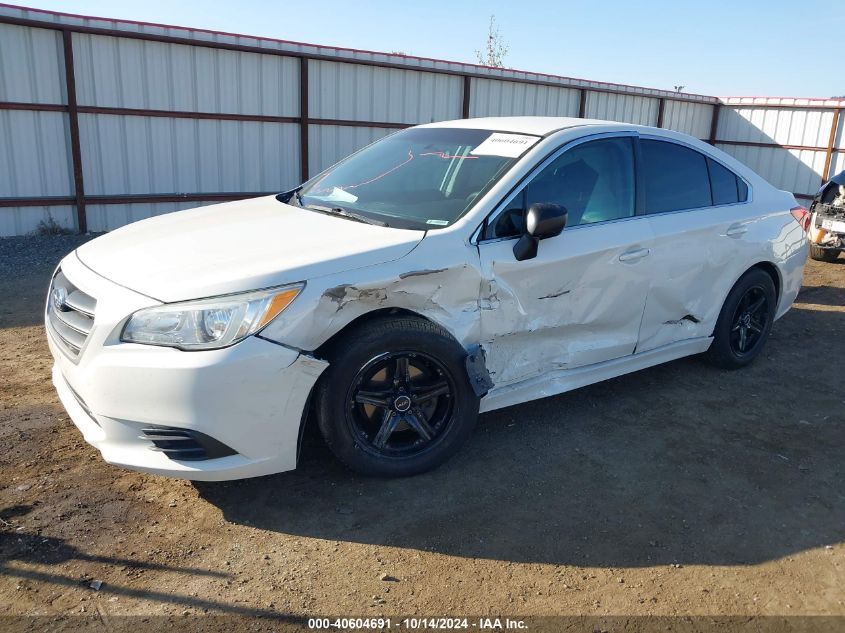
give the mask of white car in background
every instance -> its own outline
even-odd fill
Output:
[[[294,469],[304,422],[313,414],[329,447],[346,465],[368,475],[399,476],[417,474],[443,463],[469,437],[478,414],[562,392],[699,352],[723,368],[743,367],[760,353],[774,321],[789,309],[799,290],[808,249],[808,214],[789,193],[778,190],[725,153],[689,136],[661,129],[571,118],[514,117],[450,121],[410,128],[372,144],[289,193],[180,212],[141,221],[91,241],[65,257],[53,279],[45,311],[55,387],[72,420],[109,463],[148,472],[193,479],[225,480]]]

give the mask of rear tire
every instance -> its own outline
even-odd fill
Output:
[[[777,296],[773,280],[768,273],[758,268],[754,268],[745,273],[730,291],[722,308],[714,330],[714,339],[706,355],[707,360],[715,366],[727,369],[737,369],[748,365],[759,355],[770,333],[776,310]]]
[[[839,251],[820,247],[814,244],[810,244],[810,255],[811,259],[830,263],[835,261],[838,257]]]
[[[479,400],[470,385],[465,367],[466,351],[442,328],[421,318],[401,316],[381,318],[363,325],[346,336],[327,353],[330,363],[317,388],[317,422],[324,439],[337,458],[353,470],[367,476],[390,477],[411,476],[433,469],[451,457],[470,436],[478,416]]]

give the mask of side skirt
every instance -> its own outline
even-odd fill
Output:
[[[629,356],[571,369],[558,369],[541,376],[533,377],[522,382],[493,389],[481,400],[480,411],[485,412],[559,394],[581,387],[687,356],[707,351],[713,341],[712,337],[702,337],[674,343]]]

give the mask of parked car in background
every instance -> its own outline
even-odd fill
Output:
[[[808,211],[724,152],[686,135],[662,129],[572,118],[512,117],[441,122],[407,129],[370,145],[292,191],[280,195],[205,207],[144,220],[93,240],[64,258],[52,280],[45,314],[57,392],[74,422],[109,463],[149,472],[194,479],[219,480],[262,475],[295,468],[303,426],[312,412],[329,447],[347,466],[369,475],[404,477],[441,465],[468,439],[479,413],[540,398],[692,354],[704,354],[719,367],[740,368],[759,355],[774,321],[789,309],[799,290],[807,251]]]
[[[845,249],[845,170],[832,178],[822,186],[814,198],[810,208],[810,212],[812,216],[809,233],[810,241],[810,256],[816,260],[830,262],[835,261],[840,253]]]

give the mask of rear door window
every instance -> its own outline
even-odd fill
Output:
[[[643,139],[641,143],[642,165],[646,211],[650,214],[712,206],[713,202],[706,159],[703,154],[681,145],[669,142]]]
[[[737,177],[737,182],[739,202],[746,202],[748,198],[748,187],[745,182],[741,179]]]
[[[712,159],[707,158],[707,163],[710,176],[712,190],[713,204],[718,205],[728,204],[742,202],[747,199],[747,187],[744,182],[740,179],[731,171]]]

